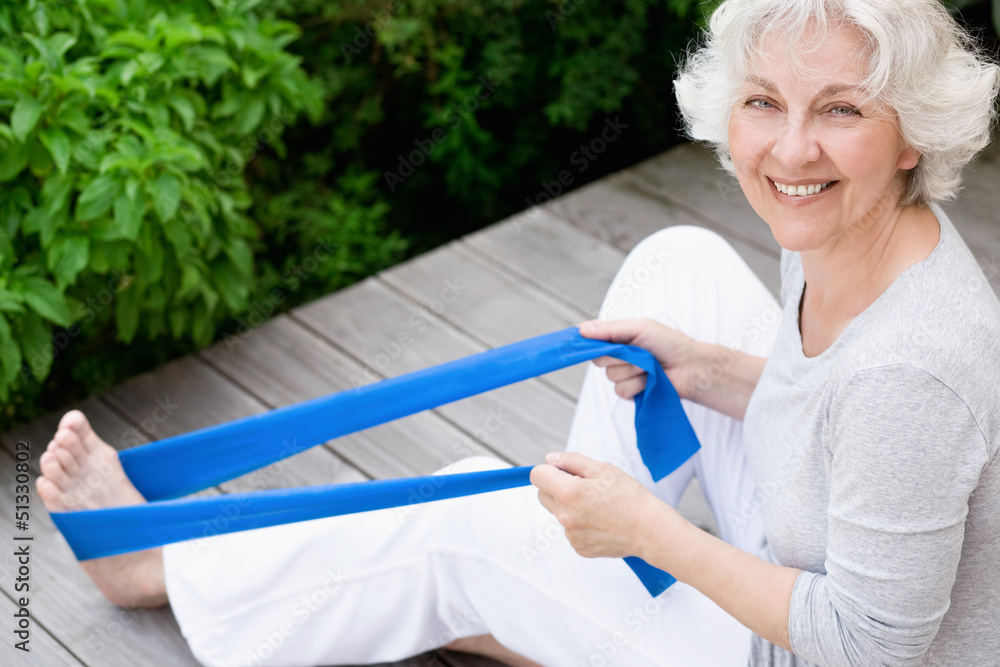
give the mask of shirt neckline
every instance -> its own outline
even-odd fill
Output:
[[[898,275],[888,287],[864,310],[850,322],[830,346],[818,355],[811,357],[805,356],[801,334],[799,315],[804,295],[805,284],[804,273],[801,268],[801,258],[799,258],[799,267],[798,286],[795,292],[794,308],[792,312],[792,324],[794,339],[793,351],[796,361],[803,363],[820,363],[832,357],[835,350],[843,345],[843,341],[848,340],[864,320],[886,300],[888,295],[898,289],[898,285],[909,281],[909,276],[921,270],[931,259],[940,254],[945,242],[946,233],[945,216],[942,210],[935,204],[928,205],[939,224],[939,240],[929,255],[922,260],[908,267]]]

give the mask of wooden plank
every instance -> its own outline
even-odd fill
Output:
[[[37,667],[79,667],[84,665],[49,633],[35,616],[29,619],[27,653],[15,648],[11,644],[22,641],[18,636],[11,640],[9,635],[3,650],[4,664],[11,665]],[[13,621],[15,612],[19,611],[18,605],[5,595],[0,595],[0,615],[14,628]],[[35,610],[32,597],[28,594],[28,603],[29,615]]]
[[[137,425],[151,439],[160,439],[266,411],[266,406],[195,356],[173,361],[151,372],[138,376],[107,392],[102,398]],[[262,469],[225,483],[220,487],[227,492],[235,492],[359,481],[367,479],[362,473],[324,447],[314,447]]]
[[[703,220],[676,206],[663,210],[663,206],[654,213],[633,210],[640,193],[628,185],[635,179],[628,179],[625,172],[620,172],[568,193],[540,207],[585,230],[604,242],[627,252],[646,237],[665,227],[684,224],[691,225],[705,225]]]
[[[29,441],[35,455],[32,459],[32,464],[37,466],[37,458],[50,442],[57,429],[59,421],[66,412],[74,408],[82,410],[86,415],[97,433],[116,449],[121,449],[148,441],[142,433],[95,397],[90,397],[80,402],[50,413],[31,423],[20,425],[0,436],[0,445],[9,452],[13,454],[15,450],[15,443],[20,440]],[[34,471],[39,472],[35,466]]]
[[[482,351],[487,348],[451,326],[429,309],[415,304],[376,280],[370,279],[295,310],[293,316],[371,370],[389,377],[425,368]],[[478,440],[483,445],[521,466],[540,462],[545,452],[564,447],[573,411],[574,401],[533,379],[440,407],[438,412]]]
[[[719,223],[715,218],[707,216],[696,217],[666,198],[651,195],[648,189],[639,189],[636,179],[629,179],[629,171],[590,185],[545,205],[554,213],[624,250],[629,250],[649,235],[666,227],[677,225],[694,225],[711,229],[726,238],[774,295],[780,290],[779,248],[772,237],[769,245],[763,244],[748,234],[733,231],[730,226]]]
[[[605,295],[625,258],[625,252],[588,234],[542,207],[534,208],[462,238],[462,247],[471,249],[485,259],[506,270],[534,283],[538,288],[582,311],[589,318],[596,318]]]
[[[769,227],[756,213],[746,199],[735,178],[723,171],[710,150],[702,144],[685,143],[649,159],[622,172],[623,178],[641,191],[655,197],[667,200],[682,207],[697,219],[711,220],[729,230],[726,239],[743,239],[757,244],[761,250],[770,249],[777,252],[779,247],[774,239]]]
[[[204,359],[270,408],[303,401],[380,380],[382,375],[367,376],[362,366],[287,315],[280,315],[236,340],[224,341],[201,353]],[[437,414],[425,412],[331,441],[327,446],[368,475],[375,478],[391,478],[429,474],[459,459],[490,452]]]
[[[418,261],[407,262],[380,274],[381,279],[419,304],[440,305],[438,315],[489,348],[501,346],[575,325],[587,317],[585,313],[556,300],[510,272],[501,271],[453,243],[422,255]],[[579,364],[544,376],[542,381],[562,391],[570,400],[575,400],[582,385],[585,366]]]
[[[71,647],[75,655],[85,664],[118,667],[164,664],[195,667],[198,663],[190,653],[169,608],[150,610],[123,610],[106,601],[79,566],[68,546],[53,524],[33,488],[35,475],[32,475],[30,499],[30,528],[27,534],[33,536],[31,555],[31,610],[36,619],[63,645]],[[0,452],[0,507],[10,517],[14,504],[14,462],[8,451]],[[5,556],[0,571],[0,586],[6,591],[13,590],[12,550],[10,556]],[[31,452],[35,460],[45,448],[32,441]]]

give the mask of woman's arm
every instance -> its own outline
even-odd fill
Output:
[[[789,636],[789,610],[794,586],[801,570],[770,563],[729,544],[691,524],[669,506],[653,497],[644,528],[635,539],[637,555],[650,564],[668,572],[678,580],[694,587],[751,630],[768,641],[791,652]]]
[[[539,500],[563,525],[567,537],[576,551],[585,557],[619,557],[635,555],[697,589],[742,623],[768,641],[789,650],[788,618],[792,590],[800,570],[772,564],[715,538],[687,521],[671,507],[657,498],[638,482],[613,465],[593,460],[579,453],[560,453],[547,456],[548,465],[536,466],[531,473],[531,482],[539,488]]]
[[[661,364],[680,397],[699,403],[736,419],[742,420],[751,395],[761,375],[766,359],[740,352],[721,345],[700,342],[681,332],[649,319],[590,321],[580,324],[580,332],[585,337],[638,346],[651,352]],[[621,398],[631,399],[645,388],[646,375],[642,369],[612,357],[601,357],[593,362],[606,370],[607,375],[616,385],[616,391]]]
[[[735,351],[722,345],[706,343],[695,341],[696,359],[694,378],[686,388],[683,397],[742,421],[751,396],[759,380],[766,362],[766,358]]]

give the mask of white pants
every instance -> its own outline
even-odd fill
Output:
[[[170,545],[164,549],[167,589],[176,618],[195,656],[205,665],[321,665],[374,663],[404,659],[464,637],[490,633],[510,649],[549,667],[746,665],[751,633],[697,590],[679,582],[653,599],[622,559],[583,559],[572,550],[556,520],[538,502],[536,489],[530,486],[415,506],[305,522]],[[760,326],[762,317],[770,323],[781,309],[761,282],[722,238],[704,228],[670,227],[646,239],[628,256],[601,309],[603,319],[650,317],[704,340],[767,356],[777,327]],[[566,448],[621,466],[667,503],[676,504],[695,473],[717,518],[723,540],[756,553],[764,536],[742,443],[742,423],[685,400],[684,408],[703,447],[689,462],[656,484],[637,455],[633,403],[617,397],[602,370],[589,366]],[[500,460],[476,456],[439,471],[452,472],[505,467]]]

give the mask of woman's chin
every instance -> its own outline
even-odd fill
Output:
[[[780,224],[776,225],[769,223],[772,234],[779,245],[786,250],[793,252],[803,252],[819,249],[829,240],[829,236],[819,233],[816,229],[798,225]]]

